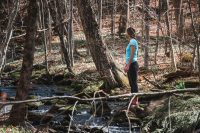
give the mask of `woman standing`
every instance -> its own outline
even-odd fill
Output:
[[[128,74],[128,78],[131,89],[131,93],[137,93],[138,91],[138,86],[137,82],[139,66],[137,62],[138,47],[138,43],[136,39],[135,38],[135,29],[134,29],[131,27],[130,26],[127,30],[127,34],[130,40],[130,41],[126,48],[126,64],[124,68],[124,71]],[[138,97],[137,97],[132,101],[132,105],[138,105]]]

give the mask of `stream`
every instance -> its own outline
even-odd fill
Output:
[[[111,113],[107,115],[103,115],[102,117],[94,116],[91,114],[90,109],[89,107],[84,107],[75,111],[71,122],[72,122],[72,126],[76,127],[77,132],[83,128],[88,127],[86,128],[93,129],[99,129],[104,132],[109,133],[130,133],[128,123],[113,123],[113,122],[108,124],[108,122],[111,116],[112,116],[112,111]],[[34,96],[34,98],[38,98],[55,96],[64,95],[73,95],[71,94],[66,93],[63,91],[59,91],[62,90],[62,86],[56,86],[36,85],[32,86],[32,87],[29,92],[29,96]],[[30,110],[28,111],[37,115],[41,116],[48,112],[52,106],[50,105],[42,105],[37,108],[37,109]],[[0,87],[0,91],[3,92],[7,93],[8,97],[10,98],[14,98],[16,91],[16,87],[12,86],[8,86],[10,87]],[[62,124],[62,120],[63,122],[65,117],[63,113],[59,115],[56,114],[56,116],[52,121],[53,125],[56,126],[61,126]],[[137,124],[133,123],[132,122],[131,129],[131,133],[140,133],[140,128]],[[0,110],[0,114],[7,113],[11,110],[12,106],[13,105],[8,105],[6,106]],[[110,103],[111,108],[116,107],[119,105],[112,103]],[[39,123],[31,123],[34,125],[41,124]]]

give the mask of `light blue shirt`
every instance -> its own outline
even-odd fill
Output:
[[[129,47],[134,46],[135,50],[134,51],[134,55],[132,61],[133,62],[137,61],[138,47],[138,43],[135,39],[131,39],[129,43],[126,48],[126,63],[127,65],[131,54],[131,48]]]

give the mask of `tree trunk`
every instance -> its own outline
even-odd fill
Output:
[[[49,74],[49,69],[48,60],[47,55],[48,57],[48,52],[47,48],[48,38],[46,31],[44,30],[43,32],[42,39],[44,48],[45,62],[45,66],[46,74]],[[41,13],[39,14],[41,17],[41,28],[44,29],[46,29],[45,24],[45,23],[44,8],[45,10],[44,5],[44,4],[42,0],[40,0],[40,6],[39,4],[40,10],[39,12]]]
[[[70,0],[70,14],[69,29],[69,35],[68,33],[69,39],[68,38],[69,44],[69,49],[70,61],[72,68],[74,64],[74,56],[73,58],[74,52],[74,43],[73,32],[74,34],[73,29],[73,5],[74,1],[73,3],[74,0]]]
[[[15,100],[24,100],[27,98],[29,87],[30,89],[30,83],[31,79],[33,62],[34,58],[35,44],[37,29],[37,25],[36,23],[38,15],[38,9],[37,0],[31,0],[29,3],[27,10],[28,10],[27,24],[26,33],[26,42],[24,46],[24,53],[23,60],[20,77],[19,81],[19,85],[17,89],[16,96]],[[25,104],[17,104],[13,105],[10,116],[10,122],[15,125],[17,125],[23,123],[24,123],[26,112]]]
[[[160,23],[161,15],[160,17],[161,13],[160,15],[161,0],[159,0],[158,14],[157,19],[157,26],[156,37],[157,35],[156,43],[155,54],[154,63],[157,64],[157,57],[159,42],[159,35],[160,27]]]
[[[115,38],[115,14],[116,10],[115,12],[116,8],[116,0],[112,0],[112,7],[111,20],[111,34],[114,41]],[[114,43],[113,42],[113,44],[114,44]]]
[[[64,33],[64,24],[60,24],[62,25],[58,27],[60,28],[57,29],[57,33],[59,34],[60,42],[61,50],[64,56],[65,61],[67,65],[67,68],[69,72],[73,73],[71,66],[69,54],[66,47],[66,43]]]
[[[163,1],[162,4],[163,7],[166,8],[165,12],[166,10],[165,16],[166,26],[167,34],[168,38],[170,35],[170,31],[169,18],[169,11],[167,3],[167,1]],[[168,40],[166,44],[165,42],[165,55],[167,55],[168,51]]]
[[[198,35],[195,28],[194,21],[193,13],[192,12],[190,0],[186,1],[188,2],[190,14],[192,14],[190,16],[192,24],[192,29],[195,39],[196,43],[198,43]],[[196,54],[197,44],[194,45],[193,53],[193,57],[191,65],[194,70],[195,68],[195,62]]]
[[[177,32],[178,36],[178,39],[181,40],[182,40],[183,26],[183,13],[182,4],[182,0],[173,0],[172,2],[175,9],[174,11],[175,13],[176,27]]]
[[[127,9],[126,18],[127,16],[126,20],[127,18],[126,25],[126,30],[129,26],[129,22],[130,10],[130,0],[127,0]]]
[[[174,68],[175,72],[177,70],[175,56],[173,44],[172,39],[172,28],[171,26],[171,31],[169,31],[170,37],[169,35],[170,39],[170,47],[171,55],[170,53],[171,57],[171,63]],[[169,4],[169,0],[167,0],[167,6],[168,10],[170,9],[169,6],[170,8]],[[169,21],[169,15],[167,12],[167,17]],[[169,26],[170,24],[172,27],[172,23],[169,22]],[[172,20],[170,21],[172,22]]]
[[[99,13],[98,18],[99,16],[98,21],[100,32],[101,34],[102,26],[102,0],[98,0],[97,3],[98,1],[98,7]]]
[[[82,23],[83,28],[90,51],[97,70],[106,83],[106,87],[109,88],[119,87],[124,85],[124,83],[121,77],[124,74],[120,74],[120,73],[115,64],[111,55],[110,54],[106,44],[104,42],[101,36],[99,31],[99,27],[95,19],[94,13],[91,7],[91,5],[90,0],[76,0],[77,2],[78,10]]]
[[[17,14],[19,7],[19,0],[16,0],[15,3],[15,5],[13,6],[15,6],[9,18],[8,24],[7,26],[5,40],[1,43],[3,43],[3,46],[0,46],[1,50],[0,48],[0,56],[1,54],[0,58],[1,56],[0,61],[0,75],[2,74],[4,66],[6,62],[6,55],[9,43],[10,43],[10,40],[12,36],[13,30],[13,24]]]
[[[51,42],[52,32],[52,28],[51,23],[52,25],[52,20],[50,12],[50,7],[49,9],[48,1],[46,0],[44,0],[47,12],[48,18],[47,16],[48,28],[48,37],[47,41],[48,39],[47,45],[49,54],[50,52],[51,54],[52,46]]]
[[[197,64],[198,62],[198,66],[199,80],[199,85],[200,83],[200,54],[199,50],[200,46],[200,33],[198,37],[197,51],[197,57],[198,61]]]
[[[148,19],[150,19],[148,13],[149,12],[145,12],[145,38],[146,44],[145,48],[144,61],[144,67],[147,69],[149,69],[149,39],[150,39],[149,35],[149,31],[150,29],[149,24],[150,20]],[[149,0],[144,0],[144,6],[147,7],[149,6]]]
[[[61,56],[63,54],[65,62],[66,62],[67,67],[68,71],[73,73],[71,65],[69,51],[68,51],[65,37],[65,33],[67,37],[67,35],[68,31],[67,33],[66,26],[62,22],[64,19],[65,15],[63,15],[63,12],[67,13],[66,12],[65,7],[62,1],[56,0],[57,1],[52,1],[49,7],[50,7],[51,15],[53,19],[53,21],[57,24],[55,25],[59,25],[55,30],[59,36],[60,40],[61,54],[62,52]]]

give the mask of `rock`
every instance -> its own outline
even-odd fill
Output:
[[[64,78],[66,79],[70,79],[75,77],[75,74],[74,74],[70,72],[66,72],[68,73],[64,73]]]
[[[116,123],[124,123],[128,122],[128,121],[125,110],[120,110],[122,111],[117,111],[119,112],[114,113],[113,122]],[[142,121],[141,123],[141,119],[138,118],[134,113],[129,111],[128,116],[131,123],[137,123],[137,125],[141,125]]]
[[[46,65],[45,67],[45,63],[41,63],[43,64],[34,64],[33,67],[34,70],[38,70],[45,69]]]
[[[185,81],[185,88],[196,88],[200,86],[200,85],[199,81]]]
[[[101,129],[96,128],[92,128],[90,131],[90,133],[103,133],[105,132]]]
[[[82,92],[89,93],[93,93],[99,90],[99,89],[103,84],[105,82],[101,81],[99,81],[97,82],[92,84],[83,89]]]
[[[13,64],[8,64],[10,65],[6,65],[4,68],[4,72],[9,72],[15,70],[17,67],[17,65]]]
[[[17,72],[14,72],[10,74],[11,78],[15,79],[19,79],[20,75],[20,71],[15,71]]]
[[[42,106],[44,104],[41,102],[30,102],[32,103],[27,103],[29,111],[30,110],[37,110],[39,106]]]
[[[58,82],[64,79],[64,75],[60,74],[59,75],[55,75],[53,78],[54,83],[55,82]]]
[[[70,86],[72,84],[72,80],[68,79],[64,79],[60,81],[59,81],[55,84],[60,85]]]
[[[98,102],[97,102],[95,106],[93,105],[90,111],[91,114],[95,114],[97,117],[101,117],[103,115],[109,115],[111,112],[111,110],[107,103],[103,102],[104,103]]]

